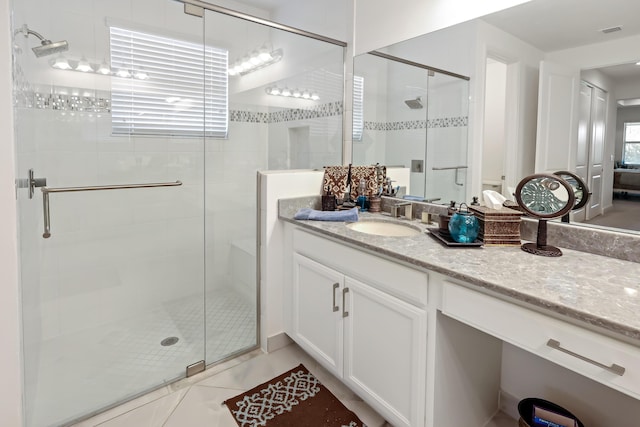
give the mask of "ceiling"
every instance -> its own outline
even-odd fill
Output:
[[[640,0],[534,0],[527,3],[483,17],[482,20],[503,30],[545,52],[551,52],[633,36],[640,34]],[[631,63],[597,69],[615,80],[640,79],[640,66]],[[601,30],[613,27],[621,27],[621,30],[605,34]],[[640,61],[640,50],[637,57]]]
[[[527,3],[517,6],[483,17],[483,20],[511,34],[543,51],[548,52],[611,40],[640,34],[640,1],[636,0],[534,0]],[[600,30],[618,26],[622,27],[621,31],[603,34]]]

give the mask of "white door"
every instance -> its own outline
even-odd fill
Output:
[[[293,334],[292,338],[305,350],[336,376],[342,378],[343,364],[343,333],[342,310],[342,293],[344,282],[344,276],[337,272],[299,254],[294,253],[293,298]]]
[[[575,174],[580,177],[583,181],[590,188],[588,176],[589,156],[591,133],[592,86],[581,80],[580,86],[579,99],[579,116],[578,127]],[[573,211],[571,217],[572,221],[581,222],[586,219],[586,206],[577,211]]]
[[[395,426],[424,426],[425,415],[426,337],[426,312],[416,307],[350,278],[346,278],[345,286],[348,291],[347,295],[345,325],[345,367],[344,378],[348,385],[357,392],[367,402],[378,409],[382,416]]]
[[[607,102],[607,92],[595,87],[593,88],[591,122],[591,132],[588,168],[588,177],[587,184],[592,194],[586,206],[586,219],[591,219],[602,214],[602,200],[603,170],[606,126]]]
[[[578,125],[578,105],[580,74],[577,68],[541,61],[539,89],[535,171],[551,173],[564,170],[574,172],[576,165],[577,133]]]

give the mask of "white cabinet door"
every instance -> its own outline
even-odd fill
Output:
[[[343,370],[343,333],[342,310],[342,293],[344,281],[344,275],[294,252],[293,303],[293,334],[292,338],[305,350],[336,376],[341,378]]]
[[[346,299],[345,336],[345,371],[344,380],[366,401],[375,408],[394,426],[424,426],[425,415],[426,355],[427,324],[425,311],[348,277],[345,280]]]

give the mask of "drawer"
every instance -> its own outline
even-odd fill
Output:
[[[298,229],[293,230],[293,250],[324,265],[339,271],[348,276],[364,282],[400,299],[420,307],[427,307],[427,292],[428,276],[426,272],[414,269],[385,258],[368,253]]]
[[[548,316],[489,295],[484,294],[450,282],[445,282],[443,288],[442,310],[444,314],[580,374],[636,398],[640,398],[640,348]]]

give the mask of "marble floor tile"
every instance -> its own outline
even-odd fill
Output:
[[[96,425],[103,427],[160,427],[164,426],[171,413],[175,411],[189,391],[188,389],[183,389],[150,402],[105,422]]]
[[[295,344],[291,344],[276,351],[266,354],[258,350],[217,367],[213,367],[202,373],[168,386],[161,391],[142,397],[75,425],[74,427],[181,427],[194,426],[237,427],[229,410],[222,402],[271,379],[293,368],[302,363],[348,408],[353,411],[370,427],[392,427],[385,420],[329,372],[312,359]]]
[[[163,427],[207,426],[226,427],[237,427],[235,420],[226,406],[221,403],[227,399],[235,396],[243,392],[243,390],[221,388],[201,386],[196,385],[191,387],[181,403],[169,417]]]

